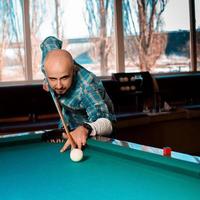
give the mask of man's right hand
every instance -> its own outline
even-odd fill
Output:
[[[82,149],[86,144],[88,136],[88,131],[85,127],[81,126],[78,127],[74,130],[70,132],[71,135],[75,143],[79,149]],[[66,138],[68,138],[66,133],[63,133],[63,138],[67,139],[67,140],[64,145],[61,149],[60,152],[64,152],[65,151],[71,146],[70,141],[70,140]]]

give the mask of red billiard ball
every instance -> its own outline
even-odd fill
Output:
[[[171,154],[171,150],[172,151],[170,147],[164,147],[163,150],[163,156],[169,156],[170,158]]]

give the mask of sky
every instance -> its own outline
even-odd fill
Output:
[[[169,0],[165,10],[163,14],[164,22],[165,20],[164,30],[168,31],[179,30],[189,30],[189,5],[188,0]]]
[[[189,5],[188,0],[169,0],[165,10],[163,14],[164,22],[165,20],[164,26],[164,30],[166,31],[181,30],[189,30]],[[68,34],[71,35],[75,35],[80,34],[87,35],[87,30],[84,25],[85,22],[82,14],[82,10],[84,7],[84,1],[74,0],[68,0],[68,6],[72,6],[73,7],[73,5],[76,1],[76,5],[78,4],[80,6],[76,6],[76,13],[75,11],[74,13],[73,9],[67,15],[74,20],[68,20],[66,25],[68,28]],[[71,30],[70,27],[74,27]]]
[[[83,13],[85,2],[86,1],[80,0],[63,0],[63,4],[64,4],[66,8],[64,13],[63,21],[64,25],[65,37],[68,38],[76,38],[87,37],[88,35],[88,31],[86,26],[85,25],[85,21]],[[165,10],[163,14],[164,24],[164,28],[163,26],[164,31],[185,30],[189,30],[190,26],[189,21],[189,0],[168,0],[168,2]],[[47,31],[47,25],[48,23],[50,28],[52,21],[52,10],[51,12],[50,10],[49,15],[46,19],[45,24],[45,28]],[[199,0],[196,0],[197,7],[198,11],[196,15],[197,15],[197,26],[200,26],[199,17],[200,17]],[[50,2],[49,6],[50,8],[52,4]],[[45,30],[44,35],[46,35],[46,31]]]

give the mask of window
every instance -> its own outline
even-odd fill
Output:
[[[20,0],[11,0],[9,1],[0,1],[0,81],[7,82],[5,81],[16,80],[14,81],[21,80],[25,80],[25,75],[24,54],[24,46],[23,25],[22,27],[23,22],[22,15],[23,11],[23,7]]]
[[[113,33],[113,1],[91,1],[69,0],[68,1],[62,0],[30,0],[30,12],[31,36],[32,52],[33,74],[33,79],[41,79],[42,75],[40,69],[41,53],[39,47],[40,43],[47,37],[51,35],[58,37],[59,39],[63,41],[63,47],[71,52],[73,57],[77,62],[93,72],[97,75],[107,75],[114,71],[113,54],[113,41],[112,37]]]
[[[146,7],[146,12],[142,13],[140,4],[141,0],[95,0],[8,0],[4,0],[0,2],[0,83],[20,81],[27,81],[31,82],[40,80],[44,77],[40,70],[41,54],[40,45],[43,40],[50,35],[55,36],[63,41],[63,48],[69,50],[76,61],[92,72],[99,76],[108,76],[112,73],[124,71],[149,71],[153,73],[168,72],[179,72],[191,70],[189,50],[190,44],[189,35],[189,9],[188,0],[174,0],[144,1],[145,3],[150,2]],[[195,0],[197,44],[197,61],[198,69],[200,69],[199,31],[200,27],[199,4],[199,0]],[[121,27],[121,11],[123,16],[123,31],[117,35]],[[152,8],[156,15],[151,19]],[[153,2],[156,2],[155,7]],[[117,29],[115,24],[118,25]]]
[[[197,69],[199,72],[200,68],[200,0],[196,0],[195,3],[195,11],[196,17],[195,15],[196,21],[196,41],[197,41],[196,43],[197,47],[196,45],[197,49]]]
[[[189,56],[189,9],[188,0],[182,0],[180,5],[180,0],[158,1],[154,1],[155,3],[150,4],[149,1],[145,1],[145,7],[141,2],[143,1],[128,0],[124,0],[123,3],[124,35],[125,35],[124,41],[125,49],[125,71],[149,71],[154,73],[163,72],[189,71],[189,65],[190,61]]]

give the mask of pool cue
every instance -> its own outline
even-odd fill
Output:
[[[52,89],[49,84],[48,82],[48,88],[52,97],[53,100],[56,107],[61,120],[65,131],[68,137],[68,138],[70,141],[71,146],[73,149],[76,148],[76,145],[66,125],[64,119],[61,109],[59,102],[56,96],[55,95],[54,91]]]

